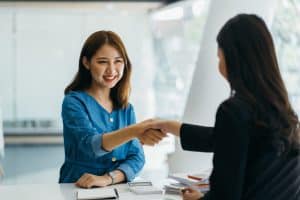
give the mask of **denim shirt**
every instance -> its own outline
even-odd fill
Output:
[[[135,123],[135,114],[132,106],[130,103],[126,108],[122,109],[114,110],[110,113],[103,108],[94,98],[85,92],[81,91],[77,91],[68,93],[63,100],[62,109],[63,128],[65,160],[60,170],[60,174],[59,183],[70,183],[75,182],[85,173],[90,173],[96,175],[102,175],[106,173],[117,169],[122,171],[125,175],[127,181],[132,181],[141,170],[144,165],[145,161],[143,149],[139,141],[135,139],[121,145],[109,152],[105,150],[101,147],[102,141],[102,135],[125,127]]]

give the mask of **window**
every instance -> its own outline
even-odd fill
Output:
[[[60,114],[64,88],[69,84],[77,71],[79,54],[83,43],[90,34],[99,30],[112,30],[119,34],[124,42],[133,66],[133,94],[131,99],[135,107],[138,120],[153,116],[153,102],[145,95],[152,86],[153,79],[143,77],[145,70],[152,77],[154,69],[152,50],[152,41],[148,18],[148,9],[153,9],[159,6],[158,2],[133,3],[73,2],[37,2],[25,3],[15,2],[13,3],[0,3],[0,19],[1,25],[0,30],[0,53],[2,57],[0,61],[0,105],[2,109],[5,134],[18,132],[22,134],[27,133],[47,134],[52,133],[56,134],[62,132],[62,126]],[[134,33],[133,28],[140,31]]]
[[[279,63],[284,80],[288,90],[290,99],[294,109],[298,114],[299,117],[300,113],[300,51],[300,28],[299,24],[300,14],[300,0],[283,0],[279,2],[278,9],[276,10],[274,18],[271,29],[273,35],[278,57]]]
[[[156,108],[156,116],[178,119],[182,117],[191,82],[193,77],[193,72],[195,68],[201,41],[203,31],[207,16],[210,0],[194,0],[192,1],[186,1],[177,3],[152,13],[150,17],[153,36],[153,43],[155,51],[156,70],[154,83]]]

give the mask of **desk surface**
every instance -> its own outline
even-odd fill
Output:
[[[46,200],[76,200],[76,193],[78,189],[74,184],[29,184],[27,185],[0,185],[0,199],[3,200],[7,199],[12,200],[37,200],[41,199]],[[117,184],[119,185],[109,186],[110,187],[114,187],[118,189],[120,197],[120,200],[137,200],[135,199],[142,200],[178,200],[182,197],[175,195],[136,195],[130,192],[126,184]]]

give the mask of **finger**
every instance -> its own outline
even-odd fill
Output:
[[[90,187],[94,186],[94,181],[90,179],[86,182],[86,188],[92,188]]]
[[[159,142],[161,140],[153,134],[147,134],[145,137],[147,138],[155,144]]]
[[[163,137],[161,138],[166,137],[167,137],[167,132],[166,132],[161,129],[160,129],[150,128],[152,129],[148,129],[148,130],[144,132],[147,133],[151,133],[149,132],[154,133],[160,137]]]
[[[86,174],[83,178],[81,182],[82,187],[87,188],[88,184],[90,181],[92,177],[92,175],[90,174]]]
[[[75,184],[76,186],[81,187],[82,185],[82,184],[86,178],[86,174],[83,174],[77,181]]]
[[[144,141],[145,145],[152,146],[154,146],[155,143],[153,141],[149,140],[146,140]]]
[[[157,140],[153,133],[150,131],[149,131],[145,133],[140,137],[142,138],[144,143],[147,141],[147,142],[152,141],[154,143],[158,142],[155,140]]]
[[[158,136],[153,132],[149,132],[144,135],[146,139],[147,138],[148,138],[155,142],[159,142],[161,140],[159,136]]]
[[[77,182],[76,185],[77,186],[81,188],[84,188],[83,182],[81,181],[79,182]]]
[[[192,192],[192,189],[190,188],[185,188],[181,190],[182,193],[185,194],[183,193],[188,193]]]
[[[84,173],[77,181],[78,182],[80,182],[84,179],[85,175]]]
[[[149,146],[153,146],[156,144],[150,139],[145,139],[144,141],[144,145],[145,144]]]
[[[92,176],[90,176],[85,180],[84,185],[86,188],[90,188],[94,183],[94,180]]]
[[[147,137],[148,136],[155,139],[161,140],[163,138],[161,134],[160,135],[159,131],[151,129],[151,130],[148,131],[143,134]]]
[[[163,130],[159,130],[158,132],[157,130],[157,134],[161,136],[162,137],[167,137],[167,133],[162,131]]]
[[[138,138],[141,144],[144,145],[146,140],[145,137],[142,136],[144,135],[138,137]]]
[[[155,130],[154,132],[153,130],[153,135],[154,135],[161,140],[168,135],[160,131]]]

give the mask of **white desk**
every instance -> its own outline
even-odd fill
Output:
[[[3,200],[61,200],[76,200],[76,193],[78,189],[74,184],[30,184],[28,185],[0,185],[0,199]],[[183,199],[179,196],[175,195],[136,195],[130,192],[126,184],[118,184],[120,185],[108,186],[110,187],[114,187],[118,189],[120,200],[178,200]]]

